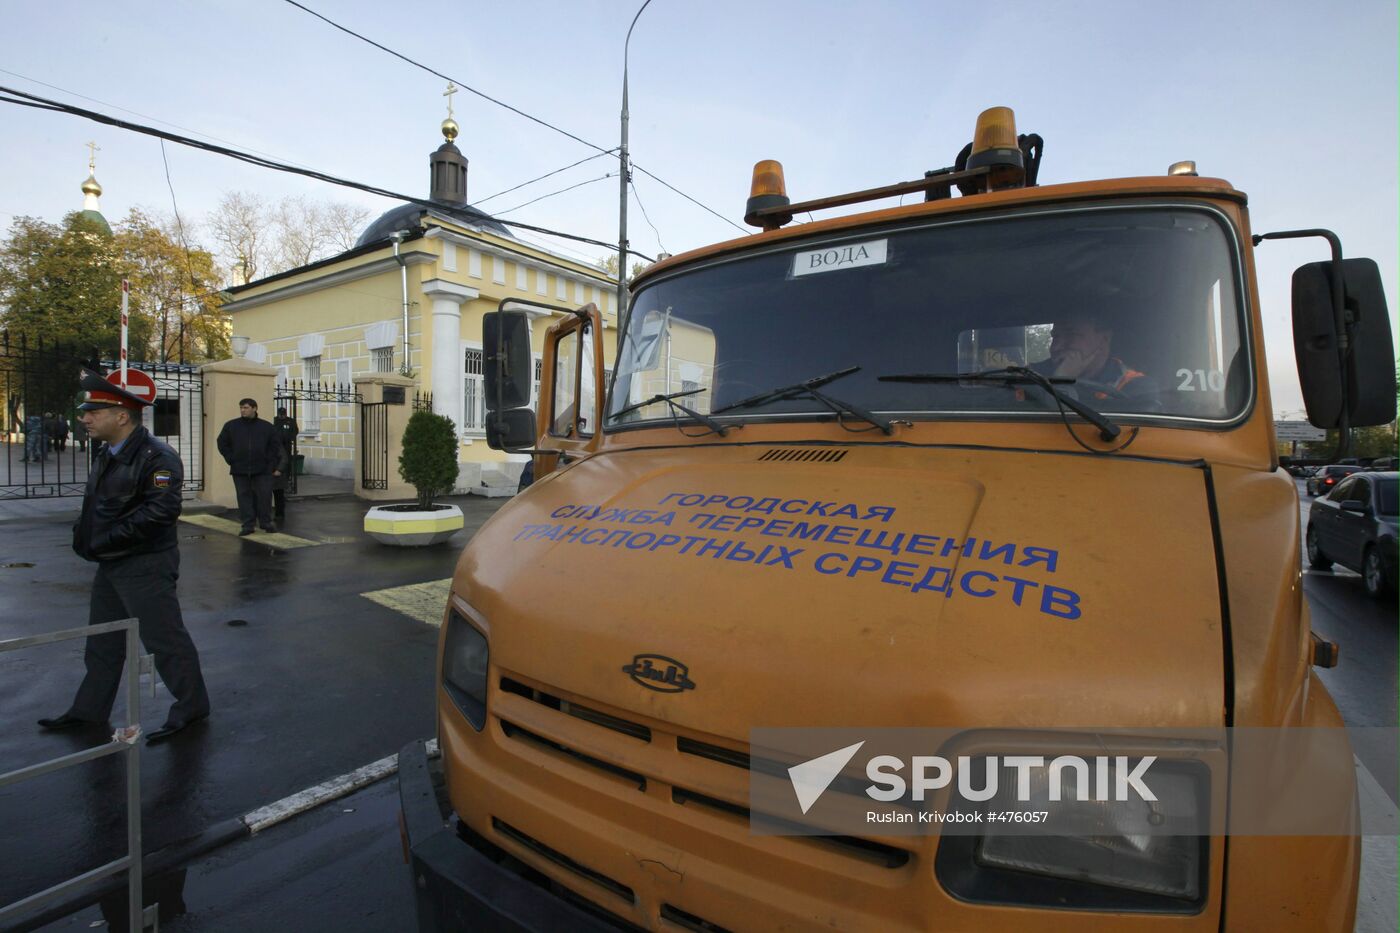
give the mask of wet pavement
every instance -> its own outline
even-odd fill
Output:
[[[177,740],[141,751],[144,851],[154,850],[397,751],[405,743],[433,732],[432,691],[436,628],[410,615],[417,604],[362,595],[451,577],[461,546],[507,499],[458,498],[467,526],[446,544],[427,549],[383,547],[364,536],[360,526],[367,503],[346,497],[291,504],[284,530],[315,545],[288,549],[182,522],[180,596],[186,623],[198,648],[213,704],[213,717]],[[124,853],[124,761],[111,757],[0,791],[0,904],[6,904]],[[33,564],[0,569],[0,640],[85,625],[92,568],[70,550],[70,517],[56,516],[46,520],[7,522],[0,531],[0,565]],[[0,655],[0,770],[9,770],[96,744],[106,737],[42,733],[34,720],[66,710],[82,674],[82,640]],[[156,700],[142,697],[141,720],[146,732],[161,725],[171,700],[162,687]],[[113,719],[125,716],[123,690]]]
[[[1338,643],[1340,650],[1337,667],[1318,670],[1319,676],[1336,702],[1348,727],[1392,727],[1388,729],[1373,728],[1352,734],[1356,742],[1355,753],[1394,802],[1400,802],[1400,742],[1393,727],[1397,726],[1397,697],[1400,693],[1400,627],[1397,623],[1397,603],[1395,597],[1378,601],[1367,596],[1360,575],[1339,566],[1326,572],[1310,569],[1303,557],[1303,583],[1311,614],[1312,629],[1320,636]],[[1312,499],[1306,495],[1302,481],[1298,481],[1302,527],[1306,527]]]
[[[226,846],[159,880],[152,892],[161,905],[160,929],[169,933],[240,933],[267,930],[311,931],[334,930],[338,933],[404,933],[417,930],[412,893],[397,826],[398,795],[396,781],[386,780],[251,838]],[[101,906],[93,906],[43,928],[44,933],[77,933],[101,926],[105,918],[119,919],[125,906],[124,892]]]

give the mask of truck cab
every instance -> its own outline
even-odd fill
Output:
[[[758,832],[756,783],[786,787],[781,769],[799,764],[755,743],[756,730],[938,729],[984,748],[1075,730],[1201,769],[1197,787],[1161,807],[1224,812],[1247,785],[1211,751],[1171,740],[1198,730],[1341,728],[1340,715],[1312,668],[1336,655],[1311,635],[1300,579],[1298,495],[1277,454],[1246,195],[1180,165],[1168,175],[1037,186],[1039,140],[1016,135],[1009,110],[992,109],[955,165],[911,182],[801,204],[789,201],[777,163],[759,162],[746,215],[762,232],[660,261],[636,278],[606,385],[597,308],[580,308],[548,331],[539,411],[530,410],[526,316],[506,305],[486,321],[488,430],[493,445],[533,454],[535,482],[480,529],[458,561],[440,640],[436,709],[447,817],[426,804],[427,758],[412,747],[402,757],[405,822],[424,929],[490,923],[505,927],[697,930],[1246,929],[1351,930],[1360,851],[1356,835],[1231,834],[1215,824],[1192,835],[1137,837],[1125,830],[999,846],[976,834],[833,829]],[[1341,431],[1395,416],[1388,315],[1373,262],[1343,258],[1334,236],[1332,258],[1300,269],[1294,281],[1294,335],[1311,421]],[[806,212],[912,192],[921,202],[794,224]],[[1346,785],[1319,806],[1350,826],[1355,787]],[[1249,792],[1288,776],[1255,775]]]

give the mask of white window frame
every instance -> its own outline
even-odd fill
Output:
[[[304,377],[303,382],[306,387],[314,391],[319,385],[322,375],[324,359],[321,354],[313,356],[303,357],[302,361]],[[316,400],[307,400],[306,405],[306,420],[301,432],[306,435],[317,436],[320,432],[320,402]]]
[[[485,433],[484,364],[483,358],[482,374],[467,374],[466,369],[466,353],[473,350],[484,354],[484,347],[480,342],[463,340],[461,344],[461,357],[464,367],[460,370],[461,376],[460,392],[463,402],[461,413],[462,421],[461,430],[462,436],[475,437],[484,437]],[[480,427],[471,425],[472,415],[480,412]],[[477,405],[471,405],[473,383]]]

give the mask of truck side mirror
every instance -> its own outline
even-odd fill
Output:
[[[514,450],[533,447],[536,441],[536,420],[534,412],[526,407],[499,411],[488,411],[486,418],[486,437],[488,444],[492,449],[503,450]]]
[[[507,450],[533,447],[535,440],[535,414],[527,407],[530,397],[533,374],[528,317],[523,311],[495,311],[483,315],[483,377],[486,414],[486,440],[492,449]]]
[[[1340,355],[1332,293],[1333,261],[1316,262],[1299,267],[1293,275],[1292,304],[1295,352],[1302,391],[1309,422],[1321,428],[1338,428],[1343,411],[1343,386],[1350,427],[1389,424],[1396,416],[1396,386],[1390,322],[1379,269],[1374,261],[1360,258],[1343,260],[1344,316],[1350,330],[1350,357],[1344,369]]]
[[[483,379],[485,391],[485,406],[488,411],[521,408],[529,404],[533,377],[528,318],[524,311],[497,311],[486,313],[483,318],[483,345],[486,349],[483,361]]]

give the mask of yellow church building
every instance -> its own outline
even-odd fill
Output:
[[[535,396],[539,386],[539,354],[547,328],[573,309],[592,302],[599,307],[604,323],[605,366],[611,371],[617,331],[616,280],[597,268],[518,239],[504,223],[467,204],[467,161],[454,142],[459,129],[450,116],[443,124],[444,143],[431,154],[430,207],[410,202],[391,208],[367,227],[353,248],[333,257],[229,289],[235,298],[222,307],[232,320],[233,335],[249,339],[246,359],[275,368],[279,384],[298,380],[346,385],[359,374],[402,371],[414,378],[418,392],[432,392],[433,411],[450,417],[459,430],[459,492],[486,486],[513,487],[527,457],[490,450],[485,442],[481,317],[511,297],[550,305],[550,309],[520,305],[529,314],[536,357]],[[299,404],[299,451],[306,457],[306,472],[348,478],[354,476],[356,406],[329,401],[304,401]]]

